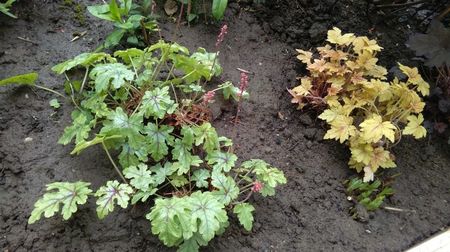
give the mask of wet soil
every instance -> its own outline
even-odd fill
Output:
[[[221,236],[211,241],[204,251],[401,251],[450,225],[450,149],[445,140],[432,136],[424,141],[416,141],[406,138],[395,150],[398,168],[387,171],[388,175],[400,173],[393,186],[396,193],[384,205],[406,210],[399,213],[382,209],[366,214],[365,222],[354,220],[347,211],[354,205],[347,201],[342,182],[354,173],[347,168],[349,153],[345,146],[322,140],[325,129],[312,113],[298,111],[292,106],[286,89],[297,84],[295,78],[302,73],[301,66],[296,62],[294,48],[307,49],[320,44],[325,40],[326,30],[336,25],[345,31],[376,37],[386,50],[379,56],[388,69],[398,61],[409,64],[410,55],[404,44],[407,34],[415,28],[408,23],[396,23],[398,27],[370,21],[363,1],[344,0],[337,3],[330,9],[324,10],[316,6],[331,6],[325,1],[274,1],[265,8],[242,8],[233,3],[227,11],[225,21],[229,27],[229,32],[223,44],[220,61],[224,69],[223,80],[239,81],[237,66],[252,72],[250,86],[251,100],[243,105],[236,136],[232,135],[234,106],[219,103],[215,105],[215,125],[221,134],[232,137],[237,147],[237,154],[244,160],[251,158],[262,158],[283,170],[289,182],[277,191],[276,198],[253,197],[252,202],[256,207],[253,232],[244,232],[233,218],[230,228]],[[70,156],[71,146],[59,146],[56,141],[70,120],[71,104],[65,103],[56,111],[47,104],[53,95],[26,87],[1,87],[0,92],[0,249],[6,251],[168,251],[150,231],[150,224],[143,216],[151,206],[143,205],[136,208],[116,211],[102,221],[97,219],[93,200],[84,206],[68,222],[57,218],[47,219],[33,225],[27,225],[27,220],[36,199],[43,193],[45,184],[54,181],[90,181],[95,189],[106,181],[117,177],[101,148],[92,148],[78,156]],[[61,91],[63,78],[50,72],[50,68],[57,63],[86,51],[92,51],[112,28],[109,24],[87,16],[87,26],[81,26],[73,16],[73,9],[55,1],[20,1],[13,10],[21,17],[17,21],[0,15],[0,78],[36,70],[40,75],[39,84]],[[193,50],[200,46],[213,50],[218,26],[199,24],[191,27],[182,26],[176,40]],[[161,33],[168,39],[172,38],[174,23],[164,22]],[[88,30],[87,35],[72,43],[73,33]],[[289,36],[291,27],[302,27],[293,38]],[[287,2],[301,3],[305,13],[295,6],[289,6]],[[80,1],[87,5],[102,1]],[[29,39],[32,43],[17,39],[18,36]],[[383,19],[372,14],[371,18]]]

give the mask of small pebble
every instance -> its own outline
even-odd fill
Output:
[[[24,139],[24,143],[27,143],[33,141],[33,138],[29,137],[28,137]]]

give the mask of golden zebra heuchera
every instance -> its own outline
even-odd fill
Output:
[[[391,168],[396,166],[394,156],[389,150],[400,141],[402,135],[411,135],[416,138],[421,138],[426,135],[426,131],[422,124],[424,119],[421,113],[425,105],[421,97],[429,95],[429,86],[420,75],[417,68],[410,68],[399,63],[399,68],[405,76],[401,81],[396,76],[393,80],[387,81],[387,72],[384,67],[377,65],[378,59],[375,55],[383,49],[375,41],[363,36],[358,37],[351,33],[342,34],[340,29],[334,28],[329,31],[327,40],[330,44],[317,48],[317,57],[313,52],[298,50],[298,59],[307,65],[308,75],[301,77],[299,85],[289,91],[293,97],[292,102],[298,104],[298,108],[311,107],[323,111],[318,118],[326,121],[330,127],[323,138],[338,140],[349,145],[351,151],[350,166],[359,172],[364,171],[364,181],[371,181],[378,168]]]

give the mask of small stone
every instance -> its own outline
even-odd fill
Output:
[[[264,148],[264,152],[267,154],[273,153],[272,152],[272,148],[268,146]]]
[[[281,139],[279,137],[275,139],[275,143],[278,145],[282,144],[281,143]]]
[[[306,142],[306,146],[308,149],[312,149],[311,148],[313,145],[314,144],[310,141],[308,141]]]
[[[357,205],[356,203],[355,209],[357,216],[357,220],[361,222],[367,222],[369,219],[369,214],[366,208],[362,205],[358,203]]]
[[[33,138],[31,137],[27,137],[24,139],[24,143],[27,143],[33,141]]]
[[[303,124],[308,126],[313,124],[313,120],[311,118],[308,114],[301,114],[299,117],[300,122]]]
[[[305,172],[303,168],[301,167],[295,167],[295,168],[299,174],[300,172],[301,174]]]
[[[317,134],[317,129],[313,128],[309,128],[305,130],[304,133],[304,137],[309,140],[314,140],[315,138],[316,132]]]

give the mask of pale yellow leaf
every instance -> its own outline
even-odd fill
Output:
[[[405,135],[413,135],[416,139],[421,138],[426,136],[426,130],[421,124],[423,123],[424,119],[422,113],[417,116],[411,115],[407,117],[408,123],[406,127],[404,128],[403,133]]]
[[[381,116],[375,115],[370,118],[365,120],[360,125],[363,137],[366,141],[374,143],[379,141],[384,136],[393,143],[395,140],[395,131],[396,127],[392,123],[388,121],[383,122]]]

